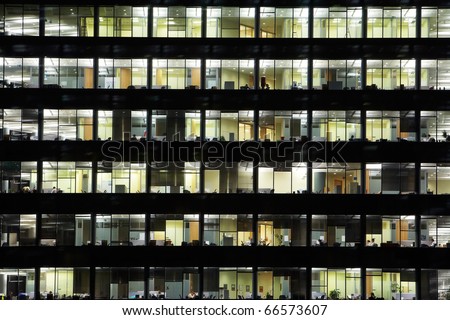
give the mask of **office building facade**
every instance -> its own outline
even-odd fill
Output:
[[[429,1],[426,5],[413,1],[208,1],[99,1],[95,4],[85,0],[70,4],[12,1],[0,5],[0,202],[0,297],[7,299],[45,299],[51,290],[55,299],[368,299],[373,293],[377,299],[450,299],[450,205],[450,108],[449,1]]]

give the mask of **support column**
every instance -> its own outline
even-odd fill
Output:
[[[144,300],[148,300],[149,298],[149,290],[150,292],[149,283],[148,281],[150,273],[149,268],[147,265],[145,268],[144,266],[144,294],[143,298]],[[146,246],[148,243],[149,242],[146,242]]]
[[[419,162],[415,162],[415,167],[414,186],[414,190],[416,194],[420,194],[421,192],[421,163]]]
[[[252,217],[252,228],[253,232],[252,237],[252,246],[257,246],[258,242],[258,214],[253,214]]]
[[[366,269],[367,268],[363,267],[361,269],[361,300],[363,300],[367,299],[366,293],[367,289],[366,278],[367,274],[366,273]]]
[[[201,62],[200,69],[200,89],[209,89],[207,88],[206,79],[206,59],[202,58],[200,64]],[[204,135],[201,135],[202,139],[204,138]]]
[[[92,171],[91,188],[91,192],[93,193],[97,193],[97,181],[98,167],[98,163],[97,161],[93,161],[92,164]]]
[[[44,37],[45,35],[45,7],[44,5],[40,5],[39,8],[39,37]]]
[[[91,215],[91,235],[90,233],[91,239],[91,245],[94,246],[95,246],[96,240],[96,215],[97,214],[93,213]]]
[[[366,125],[367,124],[366,119],[366,110],[362,109],[361,112],[360,116],[361,126],[361,139],[362,141],[366,141],[367,132],[366,129],[367,128]]]
[[[38,213],[37,215],[36,213],[36,233],[35,242],[35,246],[40,246],[40,244],[42,236],[42,213]]]
[[[314,36],[314,26],[313,22],[314,16],[314,10],[313,6],[309,6],[308,9],[308,38],[312,39]]]
[[[96,274],[96,270],[95,266],[91,266],[90,269],[90,281],[89,286],[90,298],[91,300],[95,300],[95,290]]]
[[[153,15],[152,8],[149,4],[149,6],[147,6],[148,13],[147,14],[148,19],[147,28],[147,36],[148,38],[152,38],[153,36]]]
[[[252,270],[252,279],[253,285],[252,299],[255,300],[258,298],[258,276],[257,278],[258,273],[258,269],[257,267],[253,267]]]
[[[94,58],[93,61],[93,87],[94,89],[98,89],[99,87],[99,81],[98,77],[99,71],[99,63],[98,58]]]
[[[255,11],[255,38],[258,39],[260,38],[260,6],[256,6]]]
[[[43,57],[39,57],[39,61],[38,70],[39,73],[38,78],[38,86],[39,88],[43,88],[44,87],[45,77],[45,58]]]
[[[366,239],[367,227],[366,229],[367,223],[367,218],[366,214],[361,214],[360,217],[360,247],[363,248],[365,247],[366,243]]]
[[[366,163],[364,162],[360,164],[361,176],[360,193],[361,194],[366,194],[367,187],[366,186],[367,182],[366,175]]]
[[[43,164],[41,160],[40,160],[38,161],[37,162],[37,184],[36,189],[38,193],[42,193],[43,187],[42,189],[43,183]]]
[[[309,214],[306,215],[306,228],[307,232],[306,237],[306,247],[311,247],[312,245],[312,214],[307,213]]]
[[[416,4],[416,38],[419,39],[422,37],[421,33],[421,29],[422,23],[421,25],[422,19],[422,7],[419,3],[417,6]]]
[[[421,112],[420,108],[417,108],[415,111],[415,131],[416,141],[419,142],[421,141],[421,125],[420,127],[421,120],[421,116],[420,112]]]
[[[204,268],[205,267],[201,266],[198,268],[199,278],[199,286],[198,297],[201,299],[203,299],[204,293]]]
[[[363,90],[366,89],[367,85],[367,59],[363,58],[362,60],[361,58],[361,69],[360,80],[360,84],[361,88],[359,89]]]
[[[94,37],[99,37],[99,7],[100,6],[96,5],[94,7]],[[95,73],[93,74],[97,74],[99,73]]]
[[[421,269],[419,268],[415,268],[416,292],[416,299],[418,300],[422,300],[422,278]]]
[[[415,62],[415,90],[420,90],[421,88],[421,61],[420,59],[416,59]]]
[[[93,137],[92,137],[94,141],[98,140],[99,139],[98,134],[98,113],[99,111],[94,109],[93,112]]]
[[[362,26],[362,37],[363,39],[367,38],[367,30],[368,12],[367,7],[362,7],[362,22],[361,20]]]
[[[147,89],[151,89],[152,87],[152,80],[153,82],[152,75],[152,60],[153,59],[149,58],[147,60]]]
[[[206,38],[207,36],[207,7],[203,6],[201,10],[202,10],[201,15],[201,38]]]
[[[312,291],[312,269],[309,265],[306,269],[306,298],[307,300],[311,300],[312,299],[311,295]]]
[[[415,233],[415,247],[419,247],[420,249],[421,243],[421,215],[419,214],[418,213],[415,217],[415,224],[416,228]]]
[[[35,296],[35,300],[41,300],[40,291],[40,267],[36,267],[35,270],[34,288]]]

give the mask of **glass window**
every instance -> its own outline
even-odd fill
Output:
[[[200,69],[201,61],[192,59],[153,59],[152,84],[152,89],[200,89],[201,77]]]
[[[262,59],[260,62],[260,67],[261,87],[265,89],[271,89],[269,88],[284,90],[300,90],[307,87],[307,72],[308,60],[266,60]]]
[[[445,216],[421,216],[421,234],[420,232],[421,239],[420,247],[434,247],[445,248],[450,246],[450,218]]]
[[[260,34],[261,38],[308,38],[308,8],[284,8],[262,7],[260,10],[260,23],[261,27]]]
[[[71,214],[42,214],[41,238],[40,246],[73,246],[75,242],[75,216]]]
[[[251,267],[245,268],[246,267],[236,268],[232,267],[222,268],[208,268],[204,268],[203,278],[204,289],[203,287],[204,299],[223,299],[228,300],[233,299],[253,299],[253,288],[252,269]]]
[[[313,162],[313,175],[312,179],[313,187],[313,192],[321,194],[323,193],[338,194],[361,194],[361,171],[359,163],[347,163],[343,164],[335,163],[325,163]]]
[[[99,7],[99,33],[100,37],[147,37],[148,11],[147,7],[116,6],[115,6]]]
[[[450,270],[446,269],[421,269],[421,299],[426,300],[450,300]]]
[[[36,245],[36,214],[0,214],[0,234],[1,246],[4,247],[33,246]]]
[[[362,34],[362,8],[358,7],[332,7],[328,8],[314,8],[314,38],[361,38]]]
[[[90,162],[51,162],[43,161],[43,176],[42,193],[84,193],[91,192],[92,166]]]
[[[416,286],[415,271],[411,269],[395,269],[391,270],[379,269],[367,269],[366,274],[366,297],[370,300],[412,300],[416,299]]]
[[[152,168],[151,173],[151,193],[198,193],[200,186],[199,182],[200,176],[200,162],[155,162],[151,164]]]
[[[12,5],[8,4],[6,5],[0,5],[0,35],[5,36],[39,36],[39,5]]]
[[[83,37],[94,37],[94,7],[90,7],[84,6],[80,7],[74,6],[45,6],[45,36],[60,36]]]
[[[179,268],[155,268],[151,267],[149,273],[149,278],[147,279],[149,290],[149,299],[198,299],[200,281],[199,276],[198,269],[189,267]]]
[[[76,214],[75,217],[75,246],[92,245],[91,236],[92,223],[90,214]],[[77,292],[80,293],[82,292]]]
[[[173,37],[192,38],[201,37],[201,7],[190,7],[173,6],[169,7],[153,7],[153,37]]]
[[[349,299],[350,300],[357,300],[361,299],[361,270],[358,268],[336,269],[316,268],[312,268],[311,281],[311,299],[320,299],[343,300]]]
[[[350,90],[361,89],[361,60],[313,60],[313,88],[321,90]]]
[[[22,192],[26,193],[30,192],[34,193],[37,192],[37,162],[28,162],[8,161],[4,161],[0,163],[1,172],[1,180],[0,191],[3,193],[18,193]]]
[[[200,246],[199,235],[200,230],[199,225],[199,214],[178,214],[176,215],[152,214],[150,218],[150,225],[149,246]]]
[[[152,128],[151,139],[154,141],[200,141],[200,110],[152,110]]]
[[[379,246],[384,247],[417,247],[415,233],[416,228],[415,223],[415,216],[411,215],[403,216],[386,215],[380,216],[372,215],[368,215],[366,219],[366,242],[368,246],[377,247]]]
[[[93,59],[69,59],[45,58],[45,64],[44,87],[73,88],[93,88],[93,82],[94,78],[93,73]]]
[[[204,218],[204,241],[203,245],[208,246],[251,246],[253,243],[252,220],[252,215],[238,214],[240,215],[226,214],[218,215],[210,214],[206,214]]]
[[[231,90],[240,88],[242,90],[254,89],[258,83],[255,83],[254,74],[254,60],[206,60],[206,87],[209,89],[222,89]]]
[[[360,110],[332,110],[328,111],[324,110],[314,110],[313,114],[312,135],[313,133],[312,141],[350,141],[361,140],[361,133]]]
[[[416,38],[416,9],[413,7],[384,7],[382,8],[368,8],[367,34],[368,38]]]
[[[415,62],[414,58],[409,60],[367,60],[367,84],[370,89],[400,90],[411,89],[415,89]]]
[[[264,299],[275,299],[279,300],[296,299],[306,299],[306,269],[302,268],[258,268],[258,274],[257,279],[260,292],[262,287],[261,297]]]
[[[360,232],[360,215],[335,215],[331,216],[321,215],[312,215],[312,226],[311,237],[312,241],[311,245],[314,246],[343,247],[353,247],[361,245]]]
[[[450,111],[421,111],[421,123],[420,127],[421,141],[435,142],[438,141],[450,141],[450,137],[447,132],[450,132],[450,126],[448,125],[450,117]]]
[[[281,164],[277,164],[273,162],[260,163],[258,170],[258,174],[259,178],[258,183],[258,193],[301,193],[306,192],[307,187],[306,182],[307,170],[306,163],[298,163],[288,162]]]
[[[145,214],[115,214],[109,215],[105,214],[101,214],[97,215],[96,226],[96,245],[121,246],[145,245]]]
[[[255,35],[255,8],[224,7],[207,7],[207,37],[237,38],[253,38]]]
[[[97,193],[137,193],[146,192],[146,163],[114,162],[104,161],[98,164],[97,183]]]
[[[30,140],[38,140],[38,109],[0,109],[0,139],[3,140],[15,141]]]
[[[227,193],[250,192],[253,190],[252,168],[252,164],[249,162],[229,162],[223,163],[207,162],[205,165],[205,171],[204,175],[205,183],[205,193]]]
[[[65,110],[49,109],[44,109],[44,133],[43,140],[87,140],[92,140],[93,128],[93,110],[81,110],[69,109]]]
[[[238,141],[253,140],[253,127],[254,121],[253,117],[254,113],[252,110],[230,111],[208,110],[206,112],[206,141]]]
[[[422,8],[421,33],[421,38],[448,38],[450,35],[450,26],[447,22],[449,18],[450,14],[450,9],[446,8],[429,7],[427,8]]]
[[[421,166],[421,181],[420,194],[450,194],[450,185],[448,177],[450,177],[450,165],[446,163],[422,163]]]
[[[415,174],[415,165],[412,163],[367,163],[366,167],[368,178],[368,184],[366,184],[366,193],[373,194],[407,194],[415,192],[414,184]]]
[[[144,268],[96,268],[95,279],[95,299],[139,299],[143,297],[144,289]]]
[[[7,88],[39,88],[39,58],[0,58],[0,87]]]
[[[35,269],[8,269],[0,269],[0,281],[3,285],[0,286],[0,299],[4,298],[8,300],[28,300],[35,299],[35,289],[34,285],[35,281]]]
[[[99,58],[99,67],[98,82],[99,88],[110,89],[127,89],[146,88],[147,84],[147,59],[111,59]]]
[[[450,60],[444,60],[441,59],[437,60],[421,60],[421,89],[438,90],[445,89],[450,87]]]
[[[102,110],[98,110],[98,140],[111,140],[118,141],[139,140],[147,137],[147,110],[141,110],[117,109],[112,111]]]
[[[269,215],[265,214],[258,216],[258,241],[257,245],[264,246],[306,246],[306,215]]]
[[[383,142],[384,141],[416,141],[416,128],[415,111],[410,110],[406,111],[367,111],[366,116],[366,139],[369,141]]]

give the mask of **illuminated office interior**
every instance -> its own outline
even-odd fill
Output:
[[[10,1],[0,5],[0,203],[0,299],[35,300],[56,299],[222,299],[445,300],[450,299],[450,159],[450,112],[447,92],[450,88],[450,60],[447,44],[450,33],[450,1],[427,2],[387,0],[378,2],[353,1],[350,6],[318,4],[313,1],[241,1],[144,1],[140,0],[93,3],[86,0],[65,4],[50,0],[43,2]]]

